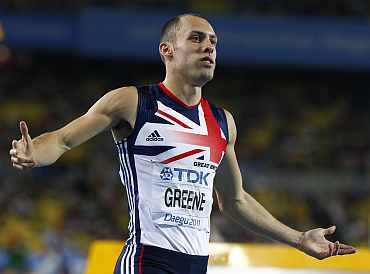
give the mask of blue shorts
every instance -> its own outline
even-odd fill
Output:
[[[152,246],[146,246],[142,245],[126,245],[122,251],[118,259],[115,267],[114,274],[207,274],[208,256],[202,256],[190,255]]]

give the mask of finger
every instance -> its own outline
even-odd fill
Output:
[[[25,169],[22,167],[24,166],[19,165],[15,163],[12,164],[14,168],[21,170]]]
[[[336,228],[336,226],[332,226],[332,227],[325,229],[324,230],[324,235],[331,235],[335,232]]]
[[[330,243],[330,247],[331,249],[330,254],[331,256],[335,256],[339,254],[340,250],[340,245],[339,241],[334,242],[336,243]]]
[[[357,250],[354,247],[342,244],[340,244],[339,248],[338,255],[343,255],[356,253]]]
[[[25,121],[20,121],[19,125],[20,131],[22,135],[22,136],[26,137],[28,134],[28,129],[27,125]]]
[[[19,164],[30,164],[34,163],[34,161],[30,159],[27,159],[22,157],[16,156],[12,156],[11,159],[12,162]]]
[[[16,156],[17,154],[17,150],[15,149],[11,149],[9,152],[10,155],[12,156]]]
[[[28,144],[29,146],[29,144],[31,140],[28,130],[28,127],[25,121],[21,121],[19,125],[22,136],[22,141],[23,139],[27,146]]]
[[[340,248],[343,249],[357,249],[355,247],[348,245],[344,244],[340,244]]]
[[[13,165],[13,166],[27,168],[31,168],[35,167],[35,163],[31,161],[23,162],[19,161],[19,159],[14,157],[13,158],[12,156],[11,161]]]
[[[346,250],[341,249],[339,250],[338,255],[343,255],[352,254],[356,253],[356,249],[354,248],[350,249],[344,249]]]
[[[13,156],[11,158],[11,162],[14,163],[18,163],[18,158]]]
[[[13,140],[12,144],[12,148],[15,149],[17,154],[20,153],[24,152],[24,148],[25,146],[23,142],[22,143],[23,136],[22,139],[21,139],[17,141],[18,140]]]
[[[329,249],[329,256],[333,256],[335,251],[335,247],[334,243],[330,242],[328,245]]]
[[[18,163],[12,162],[14,167],[14,165],[19,166],[20,166],[24,168],[31,168],[35,167],[35,164],[33,163]]]
[[[35,167],[35,163],[31,162],[33,163],[22,163],[22,166],[26,168],[31,168]]]
[[[12,147],[13,149],[17,149],[18,145],[18,141],[17,140],[13,140],[12,143]]]

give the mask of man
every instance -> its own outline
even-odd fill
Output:
[[[356,252],[352,246],[327,241],[324,236],[334,234],[335,227],[300,232],[286,226],[275,219],[242,188],[242,179],[235,154],[236,128],[232,115],[227,111],[212,105],[202,97],[202,87],[213,78],[216,61],[217,36],[207,19],[192,15],[182,15],[170,20],[162,30],[159,50],[166,67],[166,78],[161,84],[142,87],[124,87],[107,93],[90,108],[87,113],[58,130],[31,139],[25,121],[20,123],[22,139],[13,141],[10,152],[12,165],[20,170],[52,164],[66,151],[86,141],[106,129],[111,129],[119,152],[121,180],[126,186],[130,211],[129,238],[117,262],[114,274],[132,273],[155,274],[167,273],[186,274],[199,274],[207,272],[209,233],[209,219],[213,201],[212,194],[214,189],[221,210],[241,224],[261,234],[294,247],[318,259],[323,259],[333,255],[350,254]],[[214,174],[224,156],[222,168],[228,173],[230,180],[213,184]]]

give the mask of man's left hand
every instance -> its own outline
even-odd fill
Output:
[[[324,236],[331,235],[335,232],[336,228],[337,227],[333,226],[326,229],[319,228],[307,231],[303,233],[300,241],[297,248],[309,255],[316,258],[321,260],[332,256],[339,255],[343,255],[352,254],[356,252],[355,248],[351,246],[343,244],[338,241],[334,243],[327,240]]]

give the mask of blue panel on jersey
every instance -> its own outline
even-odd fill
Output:
[[[153,114],[153,118],[151,122],[161,124],[172,124],[171,122],[166,120],[161,117],[154,115]]]
[[[155,156],[159,154],[174,148],[173,146],[150,146],[152,147],[146,146],[134,146],[132,149],[134,154],[150,156]]]
[[[154,93],[155,92],[156,96],[158,99],[160,101],[165,105],[177,111],[181,112],[181,114],[189,119],[198,125],[200,125],[199,117],[198,112],[198,106],[193,107],[191,108],[187,108],[181,105],[172,99],[165,93],[163,92],[159,86],[160,85],[154,85],[153,88]]]

